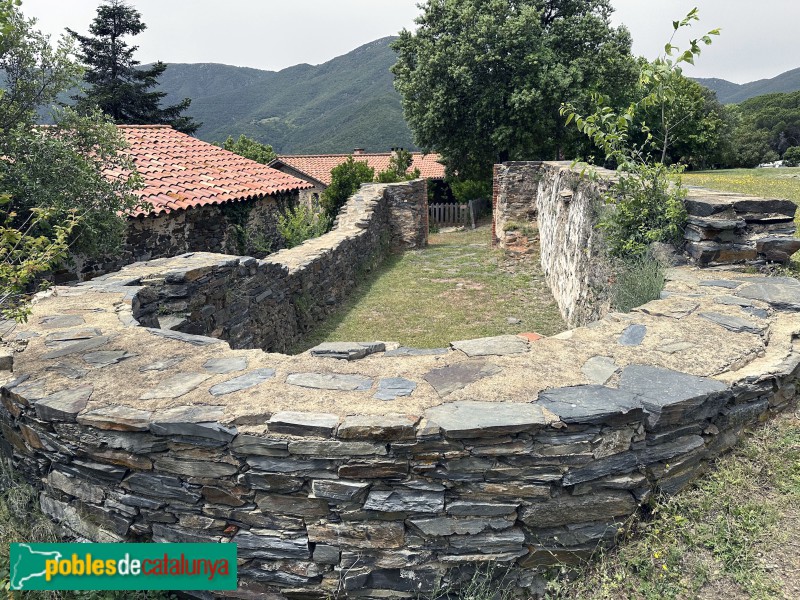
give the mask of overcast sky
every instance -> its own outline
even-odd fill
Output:
[[[141,12],[148,29],[134,39],[140,50],[137,57],[144,63],[160,60],[167,62],[213,62],[275,70],[301,63],[319,64],[368,42],[412,27],[418,0],[213,0],[136,0],[131,2]],[[613,19],[628,26],[634,37],[634,52],[652,59],[662,50],[671,32],[671,21],[681,18],[694,6],[700,6],[701,22],[693,28],[696,36],[716,27],[724,28],[722,36],[703,53],[696,68],[686,72],[689,76],[722,78],[741,83],[773,76],[800,66],[800,56],[797,52],[797,33],[800,22],[800,0],[611,0],[617,10]],[[38,18],[40,30],[57,35],[67,27],[85,33],[100,0],[23,0],[23,14]]]

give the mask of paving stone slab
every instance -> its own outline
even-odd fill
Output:
[[[154,388],[145,393],[140,396],[141,400],[154,399],[173,399],[184,395],[197,388],[197,387],[212,376],[206,373],[190,372],[184,372],[173,375],[165,379]]]
[[[528,352],[530,348],[528,341],[516,335],[505,335],[500,336],[458,341],[451,342],[451,345],[454,349],[459,350],[471,357],[494,356],[502,356],[520,354]]]
[[[631,365],[622,370],[619,388],[640,398],[643,406],[647,412],[648,429],[660,428],[677,425],[689,420],[701,420],[716,414],[729,398],[728,387],[723,383],[715,380],[648,365]]]
[[[735,289],[741,286],[743,283],[742,281],[726,280],[704,280],[706,281],[701,281],[699,285],[702,287],[718,287],[730,289]]]
[[[540,405],[508,402],[492,402],[461,401],[433,407],[425,411],[425,418],[440,428],[447,438],[471,438],[484,437],[488,434],[495,434],[515,433],[542,428],[557,420],[555,416],[544,411]]]
[[[140,372],[157,371],[165,371],[179,364],[185,360],[185,357],[175,357],[167,359],[161,360],[138,368]]]
[[[56,363],[58,364],[46,367],[46,371],[54,372],[70,379],[81,379],[89,372],[88,370],[68,363]]]
[[[82,327],[84,328],[79,328],[56,332],[47,335],[45,339],[45,343],[50,346],[63,342],[69,342],[90,339],[102,335],[102,331],[100,329],[88,327]]]
[[[209,391],[212,396],[221,396],[251,388],[275,377],[276,370],[269,368],[256,369],[243,375],[219,384],[212,386]]]
[[[150,328],[145,328],[148,332],[154,335],[165,338],[190,344],[196,346],[208,346],[223,343],[223,341],[218,339],[205,336],[193,335],[171,330],[167,330]]]
[[[698,315],[726,329],[735,333],[748,333],[758,335],[762,334],[768,329],[766,325],[760,325],[749,320],[734,316],[713,312],[705,312]]]
[[[431,348],[433,349],[423,348],[398,347],[396,349],[385,352],[384,357],[424,356],[443,355],[448,354],[451,350],[448,348]]]
[[[99,336],[69,344],[44,354],[42,358],[46,360],[60,358],[74,354],[87,352],[101,347],[107,344],[114,336],[108,335],[103,336]]]
[[[384,352],[386,348],[384,343],[380,342],[326,342],[315,347],[310,350],[311,355],[316,357],[331,358],[346,360],[358,360],[375,353]]]
[[[652,303],[635,309],[636,312],[640,312],[654,316],[659,316],[677,319],[681,319],[691,314],[699,307],[698,303],[689,301],[683,302],[678,302],[674,301],[669,303]]]
[[[412,395],[418,385],[414,382],[404,378],[386,378],[379,380],[378,390],[372,397],[379,400],[388,401],[393,400],[399,397],[403,397]]]
[[[559,417],[561,421],[570,424],[630,423],[640,421],[643,417],[643,411],[641,402],[635,394],[619,389],[611,388],[599,385],[586,385],[559,388],[548,390],[540,393],[536,404],[550,411]]]
[[[780,310],[800,311],[800,286],[795,284],[779,283],[758,283],[748,285],[736,291],[735,294],[739,297],[763,301]]]
[[[137,354],[121,350],[114,351],[100,351],[84,354],[82,357],[84,361],[96,368],[102,368],[116,364],[124,360],[138,356]]]
[[[368,378],[356,375],[315,373],[294,373],[287,376],[286,384],[305,388],[331,390],[344,391],[367,391],[373,386],[373,380]]]
[[[429,371],[424,378],[436,391],[441,396],[445,396],[468,385],[486,377],[500,373],[502,369],[498,366],[490,363],[480,361],[459,363]]]
[[[632,324],[625,329],[618,340],[618,344],[625,346],[638,346],[642,343],[647,332],[647,328],[645,325],[637,324]]]
[[[58,329],[72,327],[76,327],[85,324],[85,321],[83,317],[79,315],[50,315],[40,319],[39,323],[42,329]]]
[[[605,384],[620,368],[615,363],[613,358],[602,356],[596,356],[587,360],[581,368],[582,373],[593,383],[601,385]]]
[[[691,349],[697,346],[693,343],[689,342],[674,342],[657,348],[658,351],[668,354],[675,354],[679,352],[683,352]]]
[[[269,431],[277,433],[283,433],[291,435],[312,435],[331,436],[339,422],[339,418],[336,414],[322,413],[311,413],[291,411],[283,411],[273,414],[268,423]]]
[[[84,410],[93,391],[93,386],[88,385],[60,391],[40,399],[35,402],[35,410],[38,417],[43,420],[48,421],[76,422],[76,418],[79,413]]]
[[[203,368],[210,373],[221,374],[226,374],[245,370],[248,366],[248,362],[246,358],[242,357],[225,357],[221,358],[211,358],[204,363]]]

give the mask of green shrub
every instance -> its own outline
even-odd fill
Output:
[[[619,261],[615,270],[616,282],[613,288],[612,304],[615,310],[626,313],[637,307],[659,298],[665,284],[665,269],[663,265],[648,254],[643,254],[638,256]]]
[[[335,218],[341,208],[352,195],[357,192],[361,184],[374,181],[375,175],[374,169],[370,167],[364,162],[355,160],[350,155],[345,162],[332,169],[331,174],[331,184],[321,195],[321,205],[330,222]]]
[[[329,229],[330,223],[330,219],[327,215],[316,214],[305,206],[301,206],[278,216],[278,231],[284,239],[288,248],[292,248],[297,246],[309,239],[317,237],[323,234]]]
[[[449,182],[453,195],[458,203],[464,203],[474,200],[492,197],[492,183],[491,179],[487,180],[475,179],[468,179],[460,180],[454,179]]]
[[[796,146],[787,149],[784,154],[783,158],[784,166],[789,167],[796,167],[800,166],[800,147]]]
[[[656,163],[630,165],[619,173],[619,179],[607,197],[608,203],[612,205],[600,220],[600,227],[604,230],[610,254],[615,257],[628,258],[644,255],[651,242],[677,243],[682,240],[687,217],[684,201],[687,192],[676,179],[681,169]]]

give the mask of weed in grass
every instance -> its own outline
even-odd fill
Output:
[[[617,311],[626,313],[639,306],[659,298],[665,284],[665,268],[661,263],[648,255],[643,255],[618,262],[615,271],[616,280],[612,288],[613,294],[612,304]]]

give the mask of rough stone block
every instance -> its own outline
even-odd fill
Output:
[[[425,418],[432,424],[438,425],[446,437],[455,439],[484,437],[495,435],[536,430],[547,426],[557,420],[554,415],[544,410],[540,404],[530,404],[507,402],[488,402],[460,401],[435,407],[425,411]]]

